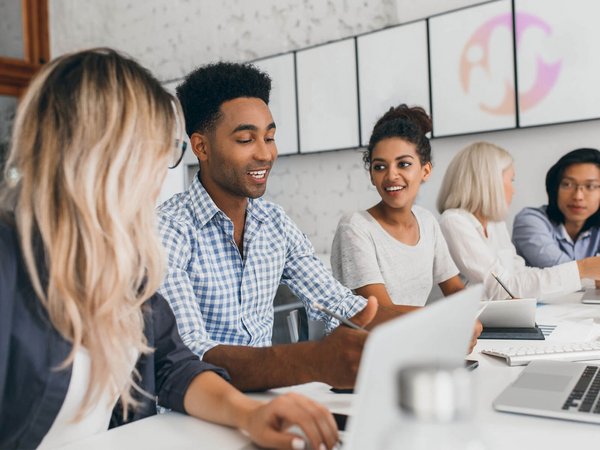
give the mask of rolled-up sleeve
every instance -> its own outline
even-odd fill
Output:
[[[351,318],[366,307],[367,301],[364,297],[354,295],[350,290],[337,281],[320,260],[315,256],[313,247],[308,239],[286,215],[285,222],[287,241],[287,249],[286,260],[281,282],[287,285],[298,297],[304,303],[309,319],[324,321],[327,333],[333,331],[340,323],[336,320],[314,308],[312,302],[315,301],[336,313],[346,318]]]
[[[168,302],[176,318],[178,328],[182,341],[201,359],[206,352],[220,343],[212,340],[207,330],[199,303],[187,270],[191,257],[191,245],[184,229],[180,229],[179,224],[174,220],[165,215],[159,215],[159,230],[165,250],[167,254],[168,266],[167,273],[159,290]]]
[[[154,366],[156,389],[159,405],[184,413],[184,398],[189,385],[196,376],[206,371],[213,371],[228,381],[230,380],[228,373],[223,369],[202,361],[183,343],[179,335],[173,313],[163,297],[157,294],[153,298],[151,303],[154,341]]]

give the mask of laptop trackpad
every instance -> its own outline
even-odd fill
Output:
[[[533,373],[524,373],[516,380],[513,386],[517,388],[550,391],[556,391],[558,392],[563,391],[572,380],[572,376],[555,375],[549,374],[531,372]]]

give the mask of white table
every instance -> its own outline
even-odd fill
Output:
[[[480,366],[474,373],[477,396],[477,414],[475,422],[490,448],[495,449],[519,448],[568,450],[591,446],[595,447],[600,437],[600,426],[561,420],[497,412],[492,409],[492,402],[508,384],[515,380],[524,366],[508,367],[504,360],[481,354],[478,350],[492,343],[499,343],[503,341],[480,340],[470,358],[480,360]],[[561,328],[577,322],[589,322],[592,318],[596,323],[600,323],[600,305],[585,305],[580,303],[581,293],[577,293],[538,307],[536,317],[537,324],[562,324],[554,331],[559,332]],[[526,343],[534,345],[538,343],[543,345],[543,341],[529,341]],[[547,341],[552,341],[556,336],[551,335]]]
[[[569,450],[577,448],[597,447],[600,436],[600,426],[559,420],[496,412],[491,405],[496,396],[518,376],[523,367],[508,367],[503,360],[481,354],[477,351],[495,341],[481,339],[470,358],[480,360],[480,367],[473,372],[474,391],[476,395],[474,416],[472,423],[487,449],[552,449]],[[63,448],[62,450],[89,449],[125,449],[138,448],[146,450],[159,449],[214,449],[225,450],[254,449],[248,438],[236,430],[208,423],[176,413],[171,413],[145,419],[95,436]],[[579,302],[580,294],[574,294],[551,304],[538,305],[537,320],[538,324],[551,324],[588,321],[592,319],[600,324],[600,305],[584,305]],[[335,412],[349,412],[354,395],[330,393],[328,386],[321,383],[307,384],[253,395],[258,398],[268,399],[282,392],[298,392],[319,401]]]

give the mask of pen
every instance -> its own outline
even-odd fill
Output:
[[[511,299],[515,299],[516,298],[508,289],[505,285],[500,279],[497,275],[492,272],[491,273],[491,274],[495,279],[508,294],[511,298]]]
[[[353,329],[367,331],[366,329],[355,324],[349,320],[345,318],[314,301],[311,301],[312,305],[317,309],[334,318],[338,320],[343,324]]]

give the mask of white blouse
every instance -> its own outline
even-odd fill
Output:
[[[105,389],[95,405],[77,422],[73,422],[86,396],[90,378],[91,360],[87,349],[81,347],[76,354],[73,363],[71,378],[66,396],[59,412],[50,429],[37,449],[50,449],[62,446],[75,441],[83,439],[108,429],[112,411],[118,399],[118,395],[115,390]],[[135,363],[136,358],[132,358],[132,370]]]
[[[483,283],[486,295],[489,299],[498,299],[509,298],[507,294],[490,273],[494,272],[505,283],[512,294],[518,297],[529,297],[540,298],[573,292],[582,288],[577,263],[573,261],[552,267],[540,269],[526,266],[524,259],[517,254],[504,222],[488,222],[487,227],[487,238],[484,233],[483,227],[474,215],[462,209],[450,209],[443,213],[440,220],[440,225],[451,254],[463,277],[468,283]]]
[[[438,284],[458,275],[458,270],[452,259],[436,219],[430,212],[414,204],[412,211],[419,229],[419,241],[413,246],[401,242],[387,232],[375,218],[367,211],[361,211],[343,216],[338,225],[332,246],[331,263],[334,276],[344,285],[351,289],[355,289],[371,284],[383,284],[394,304],[424,306],[433,284]]]

